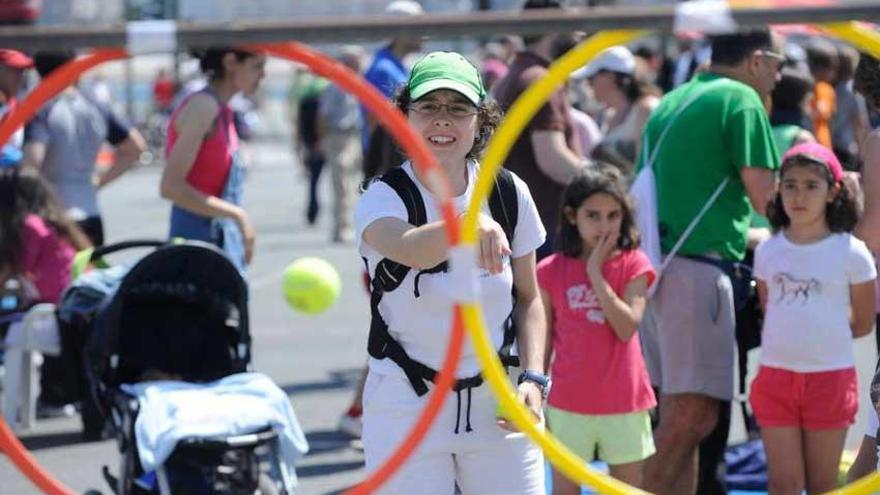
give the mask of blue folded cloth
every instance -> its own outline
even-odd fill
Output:
[[[258,373],[241,373],[228,376],[218,381],[202,384],[174,381],[157,381],[122,385],[122,390],[138,398],[140,409],[135,424],[136,443],[142,466],[146,472],[155,470],[170,456],[178,442],[186,438],[206,438],[232,436],[251,433],[272,426],[279,434],[281,455],[288,468],[289,483],[296,484],[294,462],[309,450],[309,446],[286,394],[268,376]]]

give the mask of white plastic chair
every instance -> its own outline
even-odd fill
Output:
[[[3,344],[5,352],[4,362],[5,370],[3,379],[2,414],[8,425],[17,432],[30,428],[34,425],[36,418],[36,402],[39,390],[39,366],[42,361],[42,354],[57,355],[61,353],[61,342],[55,312],[55,304],[42,303],[29,309],[22,320],[11,324]]]

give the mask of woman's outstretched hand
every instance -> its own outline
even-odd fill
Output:
[[[492,274],[497,274],[502,272],[504,267],[503,262],[503,258],[511,255],[511,249],[506,236],[501,226],[491,217],[483,213],[480,213],[477,220],[477,230],[479,247],[478,256],[478,265]]]

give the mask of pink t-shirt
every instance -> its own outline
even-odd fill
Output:
[[[36,287],[39,293],[38,302],[59,303],[62,291],[71,282],[71,266],[75,251],[74,247],[64,238],[59,235],[53,228],[45,223],[43,219],[36,215],[31,214],[25,217],[22,235],[23,247],[23,273]]]
[[[537,268],[539,286],[549,294],[554,318],[552,345],[555,354],[551,369],[553,384],[548,401],[550,406],[567,411],[582,414],[621,414],[645,410],[655,406],[656,401],[643,359],[638,335],[633,335],[627,342],[621,342],[606,319],[586,273],[586,262],[557,253],[541,261]],[[628,284],[637,277],[647,274],[649,285],[655,279],[655,273],[647,256],[638,249],[621,252],[603,264],[603,274],[615,293],[622,297]]]

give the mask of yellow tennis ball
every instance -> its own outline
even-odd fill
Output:
[[[283,276],[283,290],[287,303],[295,310],[308,314],[317,314],[326,310],[335,302],[339,295],[341,287],[341,280],[335,268],[325,260],[314,257],[304,257],[294,261],[286,267]]]

